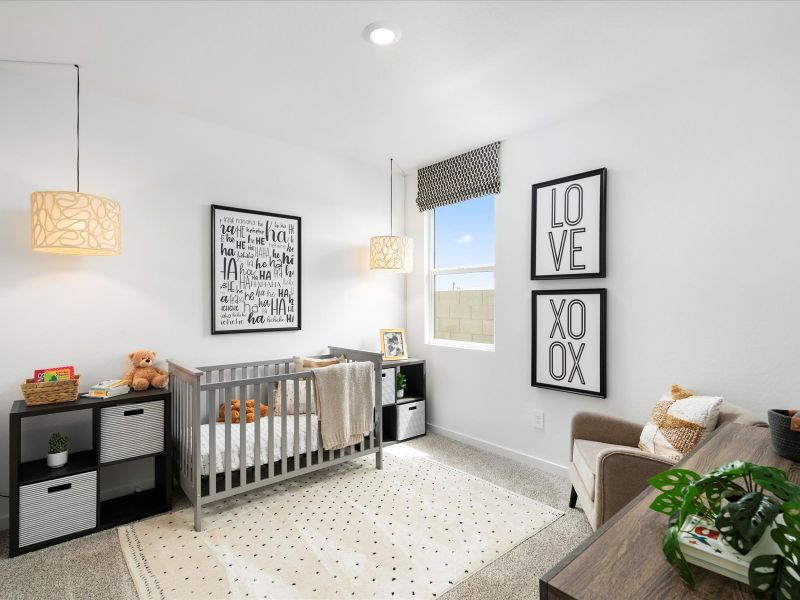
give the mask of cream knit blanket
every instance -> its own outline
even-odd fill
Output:
[[[323,448],[327,450],[340,449],[360,442],[373,429],[374,393],[374,365],[370,362],[353,362],[334,365],[322,368],[311,369],[314,377]]]

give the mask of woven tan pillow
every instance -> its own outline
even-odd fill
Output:
[[[722,397],[699,396],[677,385],[673,385],[670,391],[663,395],[653,408],[648,422],[645,426],[640,437],[639,448],[643,451],[670,458],[677,461],[694,448],[717,424]]]
[[[344,356],[327,359],[319,359],[303,357],[294,357],[294,365],[293,372],[297,372],[315,368],[321,368],[337,364],[347,362]],[[286,414],[290,415],[294,414],[294,381],[287,381],[286,386],[287,394],[286,403],[287,407]],[[306,414],[306,388],[307,380],[304,379],[299,381],[299,396],[300,408],[298,414]],[[276,381],[274,397],[275,409],[273,414],[277,416],[282,415],[281,402],[281,385]],[[311,411],[313,415],[317,413],[314,390],[312,384],[311,391]]]

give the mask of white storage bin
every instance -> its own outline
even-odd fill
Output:
[[[396,408],[397,412],[397,440],[399,441],[424,434],[426,425],[425,416],[425,401],[417,401],[398,405]]]
[[[161,452],[164,448],[164,400],[114,406],[101,409],[100,436],[100,464]]]
[[[395,403],[396,389],[396,370],[393,368],[386,368],[382,369],[382,405],[390,405]]]
[[[19,491],[19,547],[23,547],[87,530],[96,527],[97,507],[97,471],[90,471],[81,474],[20,486]]]

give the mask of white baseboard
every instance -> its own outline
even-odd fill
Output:
[[[516,460],[547,472],[566,477],[568,474],[568,467],[544,459],[471,436],[427,422],[427,426],[432,432],[481,449]]]

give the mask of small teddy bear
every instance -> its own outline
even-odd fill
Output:
[[[233,399],[231,402],[231,423],[239,423],[241,418],[240,399]],[[245,415],[247,424],[255,421],[255,401],[252,399],[247,399],[245,405]],[[219,413],[218,422],[225,422],[225,405],[221,404],[219,407]],[[267,406],[260,404],[260,416],[262,417],[266,416],[268,411]]]
[[[132,365],[123,378],[135,391],[142,391],[146,390],[150,387],[162,389],[167,387],[168,381],[168,376],[167,372],[155,367],[155,361],[156,353],[150,350],[142,349],[128,354]]]

